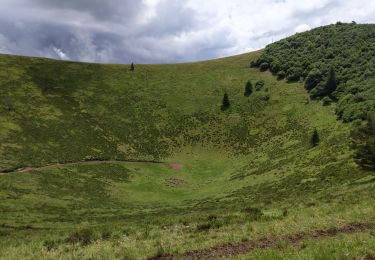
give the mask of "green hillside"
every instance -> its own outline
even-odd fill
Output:
[[[308,32],[297,34],[270,45],[266,47],[260,58],[252,64],[258,66],[262,65],[263,69],[270,68],[271,71],[281,77],[285,77],[289,81],[297,81],[301,79],[305,82],[305,87],[313,98],[322,98],[328,95],[324,90],[326,81],[328,77],[330,69],[333,69],[336,75],[338,85],[331,98],[339,101],[336,111],[339,118],[346,122],[361,119],[365,119],[369,112],[375,113],[375,88],[373,87],[375,82],[375,45],[373,40],[375,36],[375,27],[371,24],[357,25],[356,23],[346,24],[338,22],[337,24],[317,28]]]
[[[340,258],[349,259],[375,256],[374,217],[374,172],[364,170],[355,163],[350,139],[355,125],[337,120],[336,112],[341,102],[325,106],[323,100],[311,99],[304,87],[304,82],[280,80],[269,71],[263,72],[248,66],[268,57],[270,48],[279,48],[277,43],[262,51],[204,62],[163,65],[136,65],[132,72],[129,65],[109,65],[69,62],[5,55],[0,55],[0,259],[120,259],[229,257],[263,259],[315,259]],[[230,107],[223,111],[222,102],[225,92],[229,96]],[[252,83],[252,94],[244,95],[247,81]],[[315,129],[319,140],[311,141]],[[373,88],[367,87],[365,93],[372,93]]]

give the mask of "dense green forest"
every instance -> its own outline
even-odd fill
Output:
[[[375,25],[346,24],[338,22],[337,24],[317,28],[308,32],[300,33],[267,46],[259,59],[250,65],[259,66],[261,70],[269,69],[281,79],[285,77],[289,81],[304,81],[306,89],[312,98],[324,98],[324,104],[329,104],[332,99],[338,101],[336,111],[339,118],[346,122],[367,118],[368,114],[375,112],[375,40]],[[329,90],[327,86],[330,72],[334,73],[337,85],[337,89]]]

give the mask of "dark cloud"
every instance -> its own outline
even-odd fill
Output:
[[[34,6],[40,6],[40,8],[55,9],[53,10],[65,11],[69,10],[71,11],[88,13],[93,16],[96,20],[101,21],[112,21],[131,22],[132,19],[141,13],[142,9],[146,7],[145,6],[143,1],[135,1],[113,0],[35,0],[31,1]]]

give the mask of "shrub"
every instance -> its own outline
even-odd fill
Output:
[[[271,97],[270,94],[264,94],[266,95],[262,95],[260,98],[260,100],[265,101],[269,101]]]
[[[259,65],[257,61],[251,61],[250,64],[250,68],[258,67]]]
[[[101,239],[105,240],[109,240],[112,236],[112,232],[108,229],[104,229],[103,231],[102,229],[101,235]]]
[[[265,85],[264,81],[257,81],[255,84],[255,89],[256,91],[260,91],[264,86]]]
[[[230,106],[230,104],[229,97],[227,93],[225,93],[223,97],[221,108],[222,112],[223,111],[227,110]]]
[[[354,157],[358,165],[360,165],[363,169],[368,170],[375,170],[375,115],[368,115],[367,121],[365,125],[360,126],[355,130],[351,133],[352,141],[352,146],[355,150]]]
[[[207,231],[213,227],[211,226],[213,226],[211,222],[205,222],[207,223],[202,223],[197,225],[197,228],[196,226],[197,231],[201,232],[203,231]]]
[[[11,111],[15,110],[14,109],[14,103],[11,97],[4,97],[2,100],[2,105],[4,110]]]
[[[79,229],[71,233],[69,237],[68,238],[68,242],[72,244],[76,244],[79,243],[83,245],[87,245],[91,243],[94,238],[93,230],[85,228],[83,229]]]
[[[285,71],[282,70],[278,72],[277,75],[277,79],[280,80],[284,79],[286,76],[286,75]]]
[[[207,218],[208,221],[212,222],[217,220],[217,216],[215,215],[209,215]]]
[[[314,129],[314,130],[312,134],[310,142],[311,142],[312,147],[314,147],[318,145],[320,141],[319,135],[317,129]]]
[[[57,248],[59,244],[59,242],[55,240],[46,240],[43,242],[43,246],[46,247],[47,251],[49,251],[53,250]]]
[[[324,89],[324,93],[322,94],[329,96],[331,99],[335,97],[333,97],[333,92],[336,90],[337,86],[336,75],[334,69],[331,67],[328,77],[328,79],[326,83]]]
[[[131,63],[130,67],[130,71],[134,71],[135,69],[134,63]]]
[[[284,208],[282,213],[283,217],[287,217],[288,216],[288,212],[287,208]]]
[[[260,68],[261,71],[265,71],[269,69],[269,64],[265,62],[265,63],[260,64],[259,68]]]
[[[248,81],[245,86],[244,96],[248,97],[252,94],[253,90],[253,87],[251,81]]]
[[[259,220],[263,217],[263,213],[262,213],[261,209],[254,207],[248,207],[250,208],[245,208],[243,211],[247,214],[250,219],[250,220],[255,221]]]
[[[316,68],[313,68],[309,73],[306,78],[305,85],[306,90],[310,91],[310,90],[314,88],[319,84],[322,79],[322,74],[320,70]]]
[[[293,67],[289,69],[287,73],[287,77],[286,78],[288,82],[290,82],[299,81],[301,77],[301,75],[302,73],[300,68],[296,67]]]
[[[327,96],[328,97],[324,97],[323,100],[322,98],[323,106],[327,106],[331,104],[332,102],[332,100]]]

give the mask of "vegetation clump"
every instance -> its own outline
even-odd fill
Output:
[[[224,111],[228,109],[229,109],[229,108],[231,104],[230,105],[229,97],[227,93],[225,93],[223,97],[221,108],[222,111]]]
[[[375,115],[369,115],[366,123],[356,129],[352,133],[353,147],[355,150],[355,158],[361,167],[367,170],[375,170]]]
[[[260,80],[256,82],[255,85],[255,90],[258,91],[259,91],[264,87],[265,83],[264,81]]]
[[[67,241],[72,244],[77,244],[86,245],[90,244],[93,240],[94,238],[94,234],[92,230],[88,228],[82,228],[84,229],[79,229],[72,232],[68,238]]]
[[[247,81],[246,85],[245,86],[244,96],[249,97],[251,95],[253,91],[253,87],[251,81]]]
[[[269,64],[265,62],[260,64],[260,69],[261,71],[265,71],[269,69]]]
[[[280,80],[284,79],[286,76],[286,75],[285,71],[281,71],[283,70],[277,72],[277,79]]]
[[[262,210],[256,207],[250,207],[243,209],[243,212],[245,212],[250,220],[252,221],[256,221],[260,220],[263,216],[263,214]]]
[[[312,134],[310,144],[311,142],[312,147],[314,147],[318,145],[320,141],[320,139],[317,129],[315,128]]]

